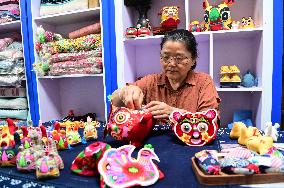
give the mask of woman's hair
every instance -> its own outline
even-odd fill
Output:
[[[165,35],[162,39],[162,41],[160,45],[161,49],[163,48],[165,42],[170,41],[175,41],[184,42],[185,45],[187,50],[191,53],[192,57],[191,57],[194,61],[195,59],[195,63],[191,68],[193,71],[196,67],[196,60],[198,56],[197,45],[198,45],[194,36],[190,31],[182,29],[178,29],[167,33]]]

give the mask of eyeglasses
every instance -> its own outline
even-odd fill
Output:
[[[180,55],[178,56],[171,56],[163,54],[160,54],[160,58],[165,64],[169,64],[173,59],[175,62],[175,63],[184,65],[188,63],[189,58],[185,56]]]

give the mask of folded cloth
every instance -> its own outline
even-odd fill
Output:
[[[8,11],[15,15],[20,15],[20,11],[19,6],[18,4],[11,4],[7,5],[1,5],[0,7],[0,11]]]
[[[4,39],[0,39],[0,53],[2,51],[7,47],[13,42],[13,39],[11,38],[2,38]]]
[[[2,96],[9,97],[26,97],[26,89],[24,88],[7,88],[9,87],[5,88],[1,87],[0,90],[0,98],[1,96],[4,97]]]
[[[91,58],[83,59],[75,61],[66,61],[52,64],[51,67],[51,69],[56,69],[61,68],[65,69],[72,68],[82,68],[93,67],[97,67],[101,69],[102,69],[102,58],[100,57],[93,57]]]
[[[21,86],[21,81],[23,80],[24,76],[25,75],[0,75],[0,86]]]
[[[15,41],[13,42],[8,46],[7,46],[6,50],[17,50],[22,51],[23,50],[22,43],[22,42]]]
[[[100,22],[97,22],[97,23],[90,25],[74,31],[70,33],[69,34],[69,38],[72,39],[73,39],[84,36],[91,34],[96,34],[101,32],[101,26]]]
[[[17,60],[13,61],[9,60],[3,60],[1,61],[0,59],[0,74],[20,74],[20,73],[24,74],[24,64],[23,60]]]
[[[27,119],[28,111],[29,110],[14,110],[0,109],[0,118],[7,118],[18,119],[25,120]]]
[[[19,0],[0,0],[0,5],[14,4],[19,4]]]
[[[58,1],[54,0],[50,1],[51,0],[42,0],[41,2],[40,11],[40,15],[54,14],[63,12],[76,10],[81,9],[87,9],[88,7],[88,0],[64,0]]]
[[[8,50],[0,52],[0,60],[10,59],[12,60],[23,59],[23,53],[22,51],[14,50]]]
[[[83,68],[79,69],[75,68],[65,69],[53,69],[49,71],[49,74],[52,75],[56,76],[59,75],[64,75],[81,74],[97,74],[102,73],[102,69],[100,69],[96,67],[86,67],[88,68]]]
[[[0,98],[0,109],[15,109],[19,110],[26,109],[28,108],[28,104],[26,103],[28,103],[26,98],[20,98],[10,99],[6,99]]]
[[[83,51],[72,53],[58,53],[51,56],[48,61],[49,61],[50,64],[59,62],[68,61],[74,61],[82,59],[85,59],[91,57],[101,57],[102,55],[102,50],[101,48],[97,48],[96,50],[87,51]]]

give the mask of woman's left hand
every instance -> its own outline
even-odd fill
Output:
[[[151,102],[144,106],[143,108],[151,112],[154,118],[157,119],[168,119],[170,115],[174,110],[175,108],[163,102],[157,101],[151,101]]]

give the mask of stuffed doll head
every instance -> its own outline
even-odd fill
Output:
[[[96,142],[92,144],[91,144],[87,147],[86,147],[84,151],[80,152],[78,156],[76,157],[72,163],[71,167],[71,171],[77,174],[85,176],[93,176],[98,175],[98,168],[97,168],[99,160],[101,159],[103,155],[107,150],[111,148],[111,146],[103,142]]]
[[[175,6],[165,6],[160,10],[159,15],[161,15],[161,23],[160,23],[162,27],[178,27],[176,26],[180,23],[179,14],[179,7]]]
[[[65,122],[66,129],[66,133],[67,143],[71,145],[75,145],[82,142],[81,137],[78,131],[79,127],[78,124],[75,123],[70,121],[66,121],[68,122]]]
[[[97,124],[98,124],[100,123],[96,121],[92,121],[92,118],[88,116],[87,121],[84,126],[84,136],[86,140],[88,140],[97,139],[98,137],[96,128]]]
[[[136,146],[129,145],[125,145],[116,149],[112,148],[105,152],[102,159],[100,161],[98,166],[99,172],[103,178],[105,184],[111,187],[131,187],[139,185],[140,186],[148,186],[153,184],[158,181],[160,175],[158,167],[154,164],[153,160],[160,161],[158,157],[152,149],[147,148],[143,148],[138,151],[137,159],[132,158],[132,154]]]
[[[218,5],[213,6],[209,4],[208,0],[204,0],[203,2],[204,16],[205,26],[206,24],[209,28],[207,30],[215,31],[222,30],[227,30],[231,29],[232,23],[229,6],[231,6],[234,2],[234,0],[224,0],[224,2]]]
[[[108,122],[105,131],[105,136],[107,131],[111,136],[117,140],[124,140],[137,147],[140,147],[145,138],[149,135],[153,127],[153,118],[151,113],[143,110],[133,110],[123,107],[118,107],[112,106],[111,109],[109,116]]]
[[[14,135],[15,131],[18,129],[15,125],[11,119],[7,119],[7,121],[8,125],[0,125],[0,148],[5,147],[13,147],[15,146]]]
[[[69,148],[70,146],[67,141],[66,136],[66,131],[63,130],[62,132],[60,129],[60,125],[57,121],[56,123],[55,121],[53,130],[51,130],[47,131],[47,135],[48,139],[54,140],[54,141],[56,144],[57,150],[64,150]]]
[[[59,177],[60,174],[59,169],[57,163],[57,161],[53,157],[49,155],[50,156],[44,156],[40,158],[36,161],[36,175],[38,179],[48,178],[53,177]]]
[[[16,166],[16,158],[18,151],[18,147],[19,147],[21,143],[19,134],[15,133],[14,132],[14,136],[15,146],[7,146],[0,149],[0,166],[4,167],[11,166]]]
[[[183,114],[181,112],[177,111],[172,112],[170,116],[170,120],[174,123],[174,125],[173,129],[177,137],[188,145],[191,146],[202,146],[214,140],[216,136],[218,128],[217,119],[217,111],[214,109],[210,109],[205,112],[200,112],[192,113],[188,112]]]

